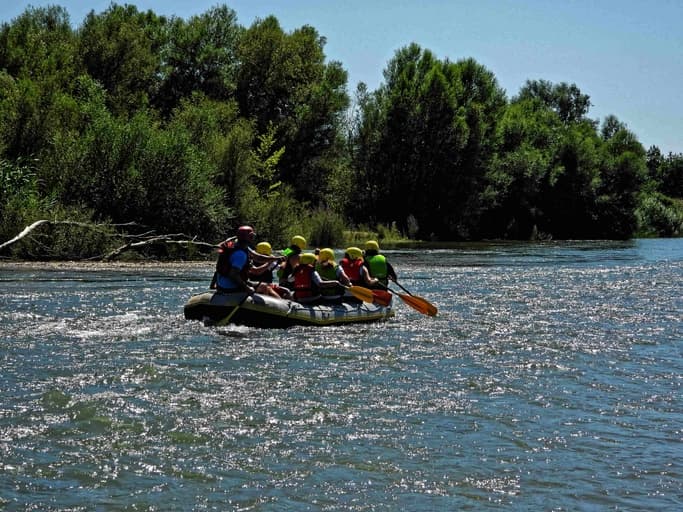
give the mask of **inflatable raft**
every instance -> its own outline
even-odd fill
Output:
[[[395,315],[391,305],[383,306],[370,303],[343,302],[338,304],[321,304],[307,305],[288,300],[257,294],[248,297],[245,293],[227,294],[212,291],[208,291],[191,297],[184,307],[184,315],[186,319],[203,321],[207,324],[222,324],[227,318],[232,324],[269,328],[284,328],[296,325],[313,325],[320,326],[353,323],[383,321]]]

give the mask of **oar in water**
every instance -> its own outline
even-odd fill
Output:
[[[400,297],[403,301],[405,303],[417,311],[428,316],[436,316],[438,311],[436,307],[424,298],[413,295],[401,285],[396,282],[399,287],[408,293],[407,295],[399,293],[392,289],[382,284],[388,291]]]

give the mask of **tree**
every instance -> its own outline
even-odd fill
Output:
[[[361,106],[363,117],[357,136],[355,159],[370,193],[365,209],[375,213],[380,221],[389,223],[396,221],[401,230],[408,229],[408,217],[412,215],[411,226],[420,225],[420,236],[447,238],[466,238],[475,233],[481,212],[480,193],[495,144],[496,122],[505,103],[505,98],[492,73],[470,59],[455,63],[437,60],[432,53],[414,44],[398,50],[384,72],[385,82],[376,93],[365,99]]]
[[[342,116],[348,105],[348,97],[345,91],[347,73],[338,62],[325,63],[324,47],[325,41],[313,27],[305,26],[287,35],[281,28],[277,20],[272,16],[256,22],[244,33],[239,46],[238,55],[240,63],[237,79],[236,95],[242,115],[255,120],[257,133],[265,133],[271,125],[276,129],[277,145],[286,148],[280,164],[280,179],[295,186],[299,200],[321,201],[327,188],[327,173],[341,142],[339,133]]]
[[[605,142],[602,146],[602,161],[600,166],[601,182],[598,191],[598,212],[601,237],[618,238],[626,239],[632,236],[638,225],[637,221],[636,212],[639,202],[638,194],[647,177],[645,151],[635,135],[613,116],[608,116],[603,123],[602,137]]]
[[[162,61],[161,76],[162,83],[153,103],[167,118],[173,109],[179,105],[182,99],[189,98],[194,92],[201,92],[211,99],[222,101],[230,100],[234,96],[236,76],[239,65],[237,50],[243,29],[237,22],[236,13],[224,5],[213,8],[201,15],[190,18],[187,22],[180,19],[173,19],[170,24],[168,40],[161,52]]]
[[[148,106],[150,99],[155,97],[160,86],[161,64],[161,50],[167,45],[169,21],[150,12],[140,13],[134,5],[121,6],[113,4],[101,14],[90,11],[80,28],[78,42],[79,54],[85,68],[90,76],[101,83],[107,93],[107,104],[114,113],[130,114]]]
[[[660,173],[662,181],[661,192],[671,197],[679,198],[683,198],[683,154],[674,154],[670,153],[663,162]]]
[[[585,120],[591,105],[589,96],[582,93],[576,85],[563,82],[557,84],[544,80],[527,80],[517,96],[513,101],[529,99],[537,99],[556,112],[563,123],[569,124],[580,121]]]
[[[545,235],[537,232],[539,224],[547,229],[542,194],[553,177],[562,172],[557,166],[556,156],[563,127],[557,114],[537,100],[526,99],[514,102],[507,107],[498,125],[498,144],[493,161],[488,171],[482,200],[485,208],[481,229],[482,235],[489,238],[515,238],[526,239]]]
[[[4,69],[9,75],[18,78],[28,78],[39,80],[44,84],[51,83],[52,87],[61,86],[68,83],[79,71],[76,65],[75,37],[70,25],[69,15],[63,7],[50,6],[45,8],[30,7],[10,23],[3,23],[0,27],[0,69]]]
[[[466,143],[459,156],[461,160],[455,182],[444,188],[451,192],[445,199],[445,204],[452,205],[453,209],[448,219],[448,229],[444,234],[449,237],[468,238],[480,236],[478,229],[485,206],[482,202],[481,193],[486,185],[485,176],[493,161],[497,144],[497,125],[504,112],[507,102],[504,91],[500,88],[493,73],[472,59],[465,59],[450,67],[451,82],[461,85],[455,88],[457,103],[464,114],[467,137]]]
[[[664,160],[664,158],[659,148],[653,145],[647,150],[646,157],[646,163],[648,171],[648,176],[650,181],[650,185],[657,189],[659,188],[661,182],[659,172],[661,166]]]
[[[69,23],[69,16],[63,8],[53,6],[46,8],[29,8],[9,24],[5,23],[0,28],[0,118],[0,152],[13,161],[23,156],[38,155],[47,144],[54,133],[62,128],[60,118],[68,117],[68,107],[64,101],[64,95],[70,91],[78,71],[75,54],[75,39]]]
[[[600,184],[599,165],[599,156],[600,141],[592,124],[583,122],[563,127],[553,163],[554,171],[548,176],[541,193],[543,200],[541,209],[547,214],[539,228],[544,232],[551,233],[553,237],[563,239],[590,238],[598,238],[596,225],[597,219],[595,208],[597,189]]]
[[[648,150],[647,157],[647,166],[650,179],[654,185],[654,189],[669,197],[679,198],[683,198],[683,154],[677,154],[669,153],[665,158],[657,147],[653,146]]]

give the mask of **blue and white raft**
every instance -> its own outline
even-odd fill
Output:
[[[284,328],[296,325],[312,325],[319,326],[382,321],[395,316],[391,304],[385,306],[363,302],[342,302],[338,304],[303,304],[293,301],[257,294],[249,296],[243,293],[226,294],[212,291],[208,291],[191,297],[184,306],[184,317],[190,320],[202,320],[208,325],[219,324],[227,318],[232,324],[268,328]]]

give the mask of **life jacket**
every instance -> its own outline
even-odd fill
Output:
[[[316,265],[316,269],[323,280],[337,280],[337,273],[335,264],[323,265],[319,263]]]
[[[245,283],[249,276],[249,269],[250,255],[248,251],[236,244],[234,240],[228,240],[220,243],[218,250],[218,259],[216,265],[216,272],[220,275],[227,277],[230,273],[231,265],[230,261],[232,254],[236,251],[244,251],[247,255],[247,263],[240,271],[240,276]]]
[[[361,270],[363,266],[363,259],[350,260],[347,258],[343,258],[339,261],[344,271],[353,285],[362,285]]]
[[[316,270],[324,281],[335,281],[338,279],[337,274],[337,269],[335,264],[323,265],[319,263],[316,266]],[[320,294],[324,297],[340,297],[343,293],[343,288],[339,286],[326,286],[320,288]]]
[[[319,295],[319,290],[317,285],[313,281],[312,275],[315,270],[314,265],[301,264],[296,267],[293,272],[294,278],[294,287],[295,297],[298,299],[302,299],[314,297]]]
[[[371,276],[377,279],[386,285],[388,282],[387,278],[388,274],[388,269],[387,262],[385,256],[378,254],[372,254],[374,255],[367,256],[365,261],[368,267]]]

